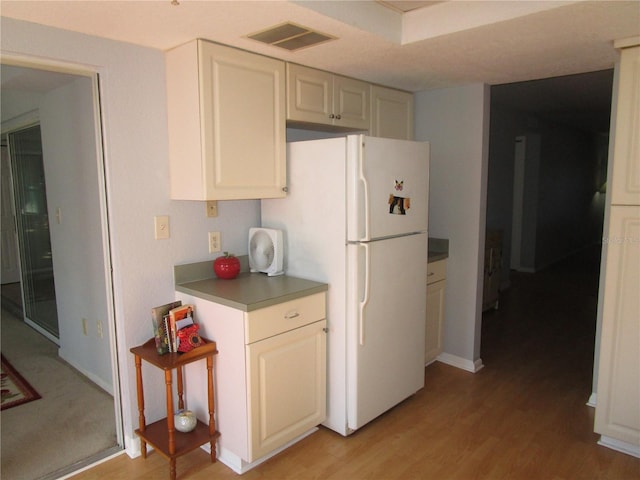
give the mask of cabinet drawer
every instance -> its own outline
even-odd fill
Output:
[[[261,309],[245,313],[245,343],[249,344],[317,321],[325,318],[325,292],[316,294],[285,302]]]
[[[446,279],[446,258],[432,263],[428,263],[427,272],[427,284],[429,284]]]

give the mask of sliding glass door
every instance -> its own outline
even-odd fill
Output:
[[[36,125],[22,130],[10,133],[8,139],[13,178],[20,259],[23,305],[25,318],[55,338],[59,338],[59,334],[52,255],[47,204],[40,126]]]

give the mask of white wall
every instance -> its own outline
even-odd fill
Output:
[[[473,371],[481,368],[480,349],[480,338],[485,232],[485,218],[489,129],[489,86],[477,84],[467,86],[421,92],[415,94],[415,140],[431,142],[430,199],[429,212],[429,236],[449,239],[449,257],[447,265],[446,312],[442,361]]]
[[[105,160],[107,179],[110,236],[112,253],[117,351],[121,381],[124,433],[130,453],[134,453],[138,443],[133,432],[137,425],[135,370],[129,349],[151,338],[150,308],[174,299],[173,265],[213,259],[207,248],[207,231],[222,231],[222,248],[240,255],[247,253],[246,239],[249,227],[259,225],[259,201],[219,202],[219,218],[206,218],[204,203],[173,201],[169,200],[164,54],[160,51],[9,19],[1,18],[1,43],[3,55],[23,55],[44,63],[60,62],[79,66],[99,73],[103,111]],[[152,421],[164,416],[164,384],[161,372],[145,367],[145,397],[147,404],[146,419]],[[170,215],[171,238],[167,240],[153,240],[153,216]]]
[[[101,227],[100,203],[101,179],[97,157],[98,146],[94,125],[93,83],[90,77],[79,77],[73,83],[49,92],[43,96],[39,107],[50,231],[55,280],[60,344],[59,355],[113,395],[113,383],[108,330],[108,307]],[[82,331],[82,318],[87,320],[87,336]],[[103,337],[98,335],[98,321],[103,325]]]

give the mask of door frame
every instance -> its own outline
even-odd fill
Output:
[[[107,322],[106,328],[109,341],[114,403],[114,418],[116,429],[116,441],[118,446],[124,450],[124,437],[122,396],[119,373],[120,369],[118,356],[115,307],[114,281],[113,276],[111,240],[107,191],[107,179],[105,155],[105,135],[104,130],[105,120],[103,112],[100,75],[105,73],[94,67],[49,60],[22,55],[7,54],[3,53],[0,59],[0,63],[15,66],[63,73],[90,78],[92,82],[94,122],[94,130],[97,148],[96,152],[97,172],[99,179],[100,220],[103,248],[103,258],[106,290],[105,291],[107,310],[106,314]],[[2,126],[2,135],[10,130],[14,130],[28,121],[39,120],[38,112],[34,110],[12,119]]]
[[[18,256],[17,234],[16,227],[15,207],[13,203],[13,194],[12,175],[8,145],[1,144],[0,147],[2,158],[0,159],[4,173],[2,176],[2,181],[3,207],[8,208],[8,210],[3,209],[3,226],[2,233],[8,237],[3,236],[2,255],[3,261],[7,259],[7,252],[10,252],[9,259],[11,263],[11,269],[5,272],[4,265],[1,277],[1,284],[17,283],[21,281],[21,277],[20,264]],[[5,231],[9,227],[11,232]],[[8,238],[9,234],[11,238]]]

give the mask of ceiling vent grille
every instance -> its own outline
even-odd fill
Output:
[[[286,49],[290,51],[294,51],[305,48],[336,39],[335,37],[312,30],[302,26],[291,23],[285,23],[246,36],[260,42]]]

